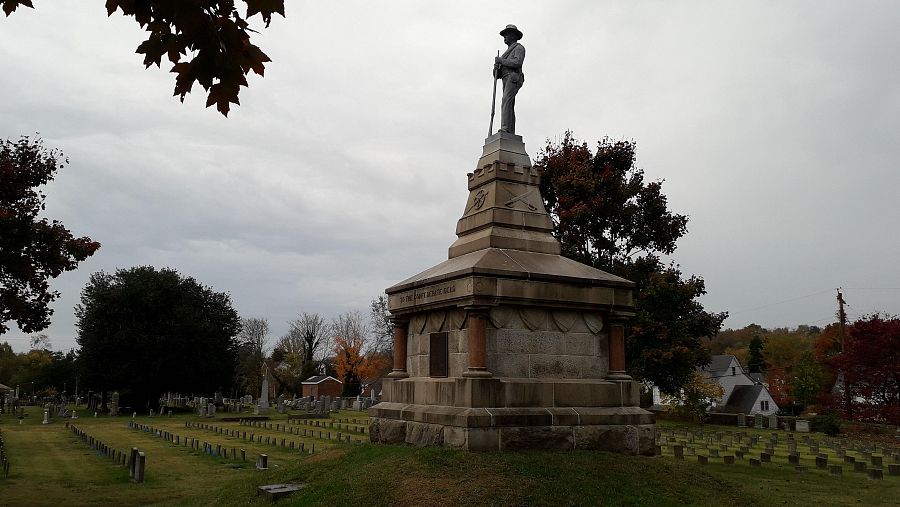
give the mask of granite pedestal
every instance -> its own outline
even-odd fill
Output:
[[[626,374],[624,366],[624,322],[633,315],[632,282],[560,256],[560,244],[552,235],[552,221],[544,206],[539,187],[540,177],[530,160],[520,136],[500,132],[486,139],[476,170],[468,175],[469,198],[456,230],[458,238],[449,249],[448,260],[387,289],[394,330],[394,369],[383,384],[382,402],[370,408],[372,442],[444,445],[474,450],[555,449],[600,449],[632,454],[654,454],[655,416],[639,407],[639,385]]]

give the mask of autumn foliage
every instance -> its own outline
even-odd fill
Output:
[[[761,352],[766,366],[764,378],[770,393],[782,411],[835,412],[849,419],[900,424],[900,319],[876,314],[864,317],[845,327],[842,338],[841,326],[835,323],[822,329],[812,326],[799,326],[795,329],[765,329],[754,324],[738,330],[726,330],[709,340],[708,346],[713,354],[730,353],[745,357],[752,337],[760,337],[764,345]]]
[[[0,140],[0,335],[9,330],[6,322],[15,321],[24,332],[29,333],[42,330],[49,326],[52,309],[48,306],[60,296],[58,292],[50,290],[49,281],[66,271],[74,270],[80,262],[91,256],[101,245],[87,237],[76,237],[60,222],[38,217],[45,208],[45,194],[38,189],[53,180],[57,170],[62,169],[66,161],[61,151],[45,149],[41,140],[23,137],[16,141]]]
[[[876,314],[856,321],[850,328],[844,344],[844,352],[832,358],[832,366],[843,373],[844,387],[850,394],[842,402],[849,400],[850,406],[843,407],[847,413],[858,419],[879,421],[894,424],[900,424],[900,318]]]
[[[258,14],[268,27],[273,14],[285,14],[284,0],[242,0],[247,9],[243,15],[236,9],[234,0],[106,0],[106,9],[109,17],[119,10],[125,16],[132,17],[147,33],[147,39],[138,46],[136,52],[144,55],[144,65],[160,67],[164,57],[172,64],[171,72],[176,74],[174,93],[183,101],[196,82],[208,92],[207,107],[215,104],[219,112],[227,116],[231,104],[239,104],[239,88],[249,86],[246,77],[251,71],[262,76],[269,58],[259,47],[251,43],[250,34],[254,32],[247,20]],[[33,7],[31,0],[0,0],[7,17],[20,6]]]
[[[670,211],[661,181],[645,181],[643,171],[636,166],[635,144],[630,141],[616,141],[605,138],[598,142],[594,151],[567,131],[560,142],[548,142],[534,165],[542,171],[541,192],[554,223],[554,235],[559,239],[563,256],[631,280],[636,283],[635,300],[636,317],[630,322],[626,344],[627,368],[630,374],[653,383],[665,392],[678,392],[689,380],[695,368],[709,363],[709,352],[702,346],[701,338],[717,333],[726,314],[706,311],[698,299],[706,293],[704,280],[698,276],[684,276],[677,264],[663,264],[659,256],[674,253],[677,240],[686,233],[687,216]]]
[[[359,336],[344,337],[338,336],[334,337],[335,369],[340,379],[346,384],[358,384],[364,379],[371,379],[379,377],[388,364],[387,356],[372,353],[368,354],[362,353],[363,341]]]
[[[390,356],[379,351],[376,345],[377,341],[371,333],[368,325],[358,312],[351,312],[337,316],[332,323],[333,337],[332,337],[335,371],[338,377],[343,383],[343,396],[353,396],[359,394],[363,380],[373,380],[382,376],[387,370],[390,364]]]

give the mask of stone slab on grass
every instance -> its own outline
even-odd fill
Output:
[[[284,498],[305,487],[303,484],[272,484],[258,487],[257,492],[257,496],[262,496],[273,502],[279,499]]]

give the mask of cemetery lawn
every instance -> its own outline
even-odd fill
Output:
[[[598,452],[470,453],[444,449],[342,443],[270,429],[187,415],[136,419],[140,423],[181,436],[247,450],[247,462],[212,456],[127,427],[128,418],[79,418],[75,425],[119,451],[138,447],[147,454],[146,481],[142,484],[130,483],[127,470],[100,456],[71,433],[60,419],[43,426],[37,409],[32,408],[21,426],[10,414],[0,416],[0,428],[11,464],[9,477],[0,479],[0,505],[271,505],[255,495],[257,486],[283,482],[303,483],[306,487],[278,505],[596,505],[699,506],[852,505],[899,505],[900,477],[885,474],[884,481],[872,481],[846,467],[842,477],[831,477],[813,466],[801,473],[778,461],[751,469],[744,460],[731,465],[712,463],[700,466],[692,455],[682,462],[664,454],[658,458],[630,457]],[[314,455],[223,435],[212,429],[185,427],[186,420],[269,437],[317,445]],[[269,455],[269,471],[255,470],[253,461],[261,451]],[[360,412],[346,411],[331,417],[361,419],[366,415]],[[272,413],[270,423],[286,424],[285,416]],[[662,420],[660,429],[686,428]],[[354,439],[364,434],[353,425],[348,430]],[[717,431],[718,427],[694,427],[694,431]]]

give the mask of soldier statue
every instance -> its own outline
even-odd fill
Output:
[[[524,82],[524,75],[522,69],[525,56],[525,48],[518,41],[523,37],[523,33],[514,25],[509,24],[500,33],[509,48],[501,56],[495,57],[494,74],[494,79],[502,79],[503,87],[501,105],[501,124],[500,131],[515,134],[515,97]]]

